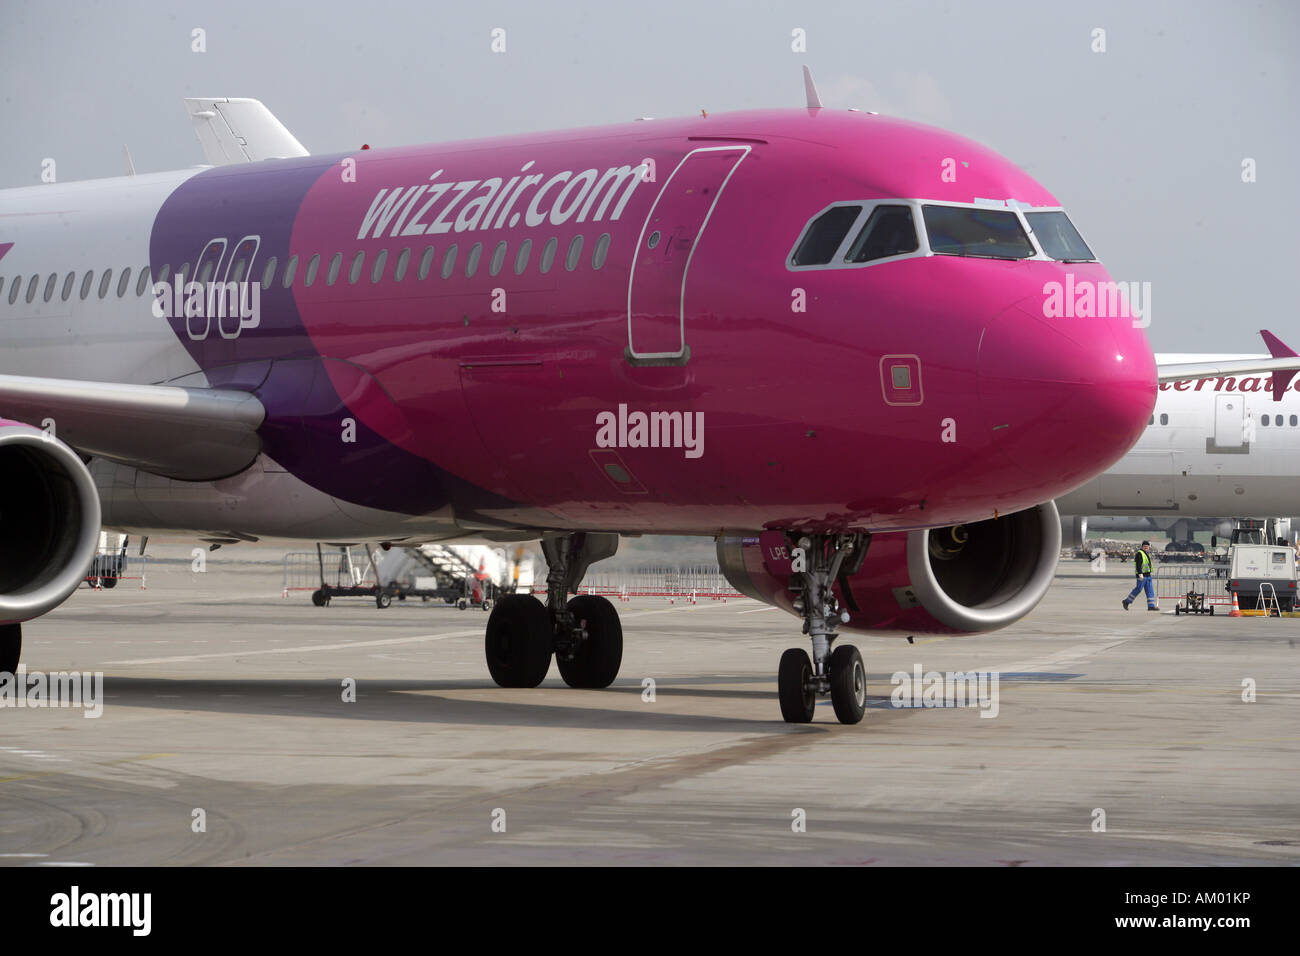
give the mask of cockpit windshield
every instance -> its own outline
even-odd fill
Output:
[[[1060,261],[1095,261],[1095,257],[1065,213],[1060,211],[1026,212],[1025,217],[1047,256]]]
[[[934,205],[923,205],[923,214],[932,252],[936,254],[986,258],[1021,259],[1035,256],[1035,251],[1015,213],[1008,211]]]
[[[910,208],[905,205],[880,205],[873,210],[862,230],[848,250],[845,261],[851,263],[861,263],[914,252],[919,248]]]

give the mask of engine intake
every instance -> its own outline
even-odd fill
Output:
[[[0,623],[14,623],[37,617],[60,605],[83,581],[98,546],[101,518],[99,500],[94,483],[82,460],[66,445],[42,431],[25,424],[0,419]]]
[[[967,633],[993,630],[1017,622],[1036,606],[1050,586],[1059,557],[1061,530],[1056,504],[1052,502],[999,518],[947,528],[874,535],[861,567],[853,575],[841,575],[834,589],[842,607],[851,614],[845,629],[863,631],[901,630],[911,633]],[[790,546],[784,532],[770,531],[751,536],[722,536],[716,543],[720,565],[729,582],[743,593],[794,614],[792,603],[797,593],[790,590]]]

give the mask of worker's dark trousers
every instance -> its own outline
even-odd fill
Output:
[[[1128,596],[1127,601],[1132,602],[1145,587],[1148,606],[1150,608],[1156,608],[1156,600],[1151,574],[1147,574],[1139,577],[1135,586]]]

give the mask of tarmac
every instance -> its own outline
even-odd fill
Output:
[[[192,571],[188,546],[161,546],[145,577],[104,591],[80,590],[54,613],[25,625],[23,663],[30,672],[103,672],[102,716],[87,719],[85,708],[0,708],[0,865],[528,865],[532,864],[1133,865],[1295,865],[1300,862],[1300,620],[1173,615],[1119,607],[1133,580],[1124,566],[1095,575],[1087,562],[1063,561],[1048,596],[1028,618],[998,633],[954,637],[844,636],[862,651],[868,672],[869,710],[860,725],[840,726],[826,700],[809,726],[781,722],[774,677],[782,650],[807,644],[796,619],[747,599],[682,604],[647,598],[619,604],[626,639],[621,676],[607,691],[571,691],[553,670],[539,689],[505,690],[492,684],[483,661],[484,612],[406,600],[381,610],[362,598],[313,607],[306,591],[282,596],[278,550],[244,544],[208,555],[203,573]],[[996,672],[996,717],[992,707],[897,707],[895,675],[932,672]]]

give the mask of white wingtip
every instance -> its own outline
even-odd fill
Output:
[[[803,71],[805,90],[808,108],[823,108],[810,68],[805,65]]]

